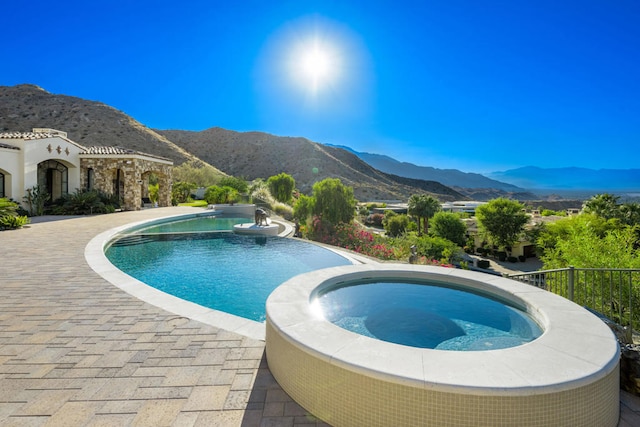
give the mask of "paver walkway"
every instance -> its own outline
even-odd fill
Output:
[[[0,425],[5,426],[279,426],[309,426],[326,425],[316,421],[286,395],[269,373],[264,356],[264,342],[251,339],[169,313],[132,297],[104,280],[87,265],[84,256],[85,245],[98,233],[117,226],[159,216],[191,211],[187,208],[163,208],[37,223],[24,229],[0,232]]]
[[[100,232],[129,223],[171,214],[191,212],[191,208],[160,208],[140,211],[36,223],[24,229],[0,232],[0,426],[7,426],[270,426],[323,426],[286,395],[270,374],[264,356],[264,342],[252,339],[178,316],[136,299],[106,281],[92,270],[85,261],[84,250],[88,242]],[[640,426],[640,400],[623,392],[621,427]]]

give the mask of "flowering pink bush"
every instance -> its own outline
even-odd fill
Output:
[[[452,268],[454,267],[454,265],[449,263],[444,263],[444,262],[433,259],[428,259],[427,257],[421,256],[423,257],[419,257],[416,263],[417,264],[423,265],[438,266]]]
[[[315,217],[312,222],[311,228],[309,231],[309,237],[314,240],[331,245],[345,248],[365,255],[374,257],[385,260],[391,260],[396,258],[393,248],[387,246],[383,239],[376,235],[363,229],[356,224],[352,223],[340,223],[335,226],[324,221],[321,218]]]

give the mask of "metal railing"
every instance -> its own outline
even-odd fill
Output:
[[[640,331],[640,269],[628,269],[580,268],[568,267],[568,268],[511,274],[507,274],[509,278],[542,288],[566,298],[582,306],[586,307],[603,315],[623,326],[629,326],[636,331]]]

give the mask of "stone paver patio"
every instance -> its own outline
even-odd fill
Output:
[[[325,426],[289,398],[270,375],[264,355],[264,342],[252,339],[170,313],[133,297],[106,281],[89,267],[84,258],[85,245],[98,233],[125,224],[172,214],[193,212],[193,208],[161,208],[91,217],[71,218],[35,223],[24,229],[0,232],[0,426]],[[620,427],[640,426],[640,400],[623,392]]]
[[[284,393],[269,373],[264,356],[264,342],[252,339],[178,316],[136,299],[104,280],[89,267],[84,258],[85,245],[99,232],[128,223],[189,210],[181,208],[163,208],[37,223],[24,229],[0,232],[0,426],[14,426],[311,426],[324,425],[310,416]]]

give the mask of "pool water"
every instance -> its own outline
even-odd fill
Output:
[[[146,228],[140,232],[122,237],[110,245],[104,253],[111,263],[124,272],[148,285],[180,298],[211,308],[260,322],[265,321],[265,305],[267,297],[278,285],[299,274],[329,267],[352,264],[348,259],[320,246],[288,238],[243,236],[228,232],[215,232],[157,233],[161,230],[174,231],[176,226],[191,231],[202,226],[193,221],[190,225],[164,224],[152,229]],[[194,221],[205,221],[205,217]]]
[[[359,334],[389,342],[415,347],[445,350],[467,351],[490,350],[517,346],[531,341],[541,335],[541,329],[525,312],[497,300],[464,290],[448,287],[444,284],[429,282],[374,282],[348,284],[325,292],[317,296],[315,302],[327,320],[343,328]]]
[[[221,231],[228,231],[232,230],[234,225],[245,223],[252,223],[253,219],[249,218],[223,217],[210,215],[178,220],[174,220],[151,225],[136,230],[135,233],[171,233]]]

